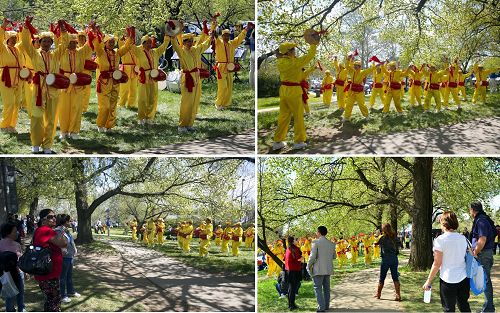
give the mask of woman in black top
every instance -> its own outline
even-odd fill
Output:
[[[401,301],[399,276],[398,269],[398,248],[396,235],[389,224],[385,223],[382,227],[382,237],[380,237],[379,242],[381,250],[381,260],[380,275],[378,287],[377,292],[375,295],[376,299],[380,299],[385,279],[387,275],[388,270],[390,269],[393,282],[394,282],[395,292],[395,301]]]

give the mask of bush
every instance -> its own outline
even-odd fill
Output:
[[[279,92],[280,82],[279,74],[274,63],[266,63],[262,65],[258,72],[258,97],[260,98],[271,97],[275,97],[279,96]]]

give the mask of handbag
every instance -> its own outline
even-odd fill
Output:
[[[34,275],[46,275],[52,272],[52,261],[50,256],[51,252],[49,248],[35,247],[33,244],[33,238],[29,247],[19,259],[19,267],[23,272]],[[36,233],[32,236],[35,237]]]
[[[467,276],[470,280],[470,289],[474,295],[478,295],[484,292],[486,287],[486,277],[483,266],[480,263],[472,254],[472,246],[469,240],[467,238],[468,248],[466,251],[465,259],[466,265],[466,272]]]
[[[10,272],[4,272],[4,273],[0,278],[0,282],[1,280],[2,287],[0,295],[3,299],[11,298],[19,294],[19,291],[15,284]]]

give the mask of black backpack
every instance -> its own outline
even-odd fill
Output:
[[[33,244],[33,239],[29,247],[19,259],[19,267],[23,272],[34,275],[46,275],[52,272],[52,262],[50,254],[51,254],[50,248],[46,247],[35,247]],[[36,230],[33,237],[34,238],[36,235]]]

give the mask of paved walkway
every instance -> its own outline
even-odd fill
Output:
[[[122,294],[129,300],[119,311],[126,311],[135,303],[143,304],[150,311],[255,311],[255,299],[254,295],[255,287],[254,275],[238,276],[207,273],[186,265],[177,259],[168,257],[161,253],[131,242],[119,241],[108,241],[120,253],[102,258],[97,257],[78,264],[78,268],[88,270],[100,277],[102,282],[109,285]]]
[[[206,139],[168,145],[158,148],[153,148],[139,151],[134,154],[163,154],[168,155],[177,154],[181,154],[224,155],[246,155],[255,153],[255,129],[251,129],[239,134]]]
[[[346,155],[361,154],[419,154],[423,155],[432,154],[492,155],[500,153],[500,117],[481,118],[466,122],[457,124],[390,134],[372,135],[347,134],[338,129],[320,127],[307,130],[310,143],[308,148],[299,152],[299,154],[342,154]],[[297,153],[286,148],[282,153]],[[269,151],[260,151],[265,154]]]

